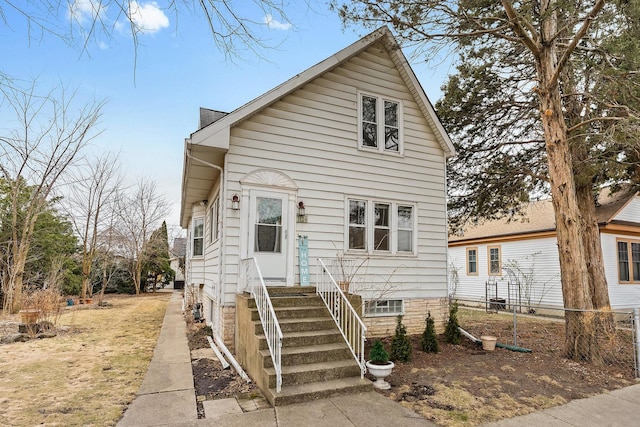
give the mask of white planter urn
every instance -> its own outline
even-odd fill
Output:
[[[393,362],[388,362],[384,365],[374,364],[367,360],[366,365],[368,370],[372,375],[376,377],[376,381],[374,383],[374,387],[379,389],[386,390],[390,389],[390,384],[384,380],[387,376],[391,374],[392,370],[395,365]]]

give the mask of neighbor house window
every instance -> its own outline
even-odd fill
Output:
[[[378,315],[396,315],[403,314],[403,300],[377,300],[373,301],[365,301],[364,314],[369,316]]]
[[[209,242],[211,243],[218,239],[218,226],[219,204],[219,199],[217,196],[210,208],[210,223],[209,238]]]
[[[487,249],[488,254],[489,268],[489,275],[501,275],[501,250],[499,246],[489,246]]]
[[[346,249],[363,250],[371,253],[380,252],[413,254],[415,250],[414,236],[415,222],[415,206],[405,203],[386,202],[369,200],[348,199],[347,203],[348,209],[347,221],[348,233],[348,244]]]
[[[366,149],[376,149],[383,152],[391,152],[402,153],[402,130],[400,125],[402,118],[402,105],[400,101],[386,98],[370,94],[360,94],[360,100],[359,104],[360,112],[359,131],[360,135],[359,146]]]
[[[192,233],[193,239],[192,248],[193,246],[192,255],[195,256],[203,256],[204,224],[204,218],[195,218],[193,222],[193,229]]]
[[[477,248],[467,248],[467,275],[478,275],[478,252]]]
[[[636,283],[640,283],[640,241],[618,240],[617,244],[619,279],[620,282]]]

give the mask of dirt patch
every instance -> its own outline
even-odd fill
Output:
[[[201,401],[226,398],[251,399],[264,399],[261,392],[253,382],[248,383],[232,368],[224,369],[212,350],[206,337],[211,335],[211,329],[200,323],[190,324],[187,336],[191,353],[194,382],[199,418],[204,418],[204,409]]]
[[[460,345],[445,344],[443,336],[438,337],[440,352],[436,354],[423,353],[420,349],[420,335],[410,336],[413,348],[411,361],[407,363],[397,363],[392,373],[387,379],[393,388],[380,392],[441,426],[470,426],[520,415],[634,384],[633,363],[620,354],[619,363],[597,367],[589,364],[570,361],[562,357],[564,323],[541,320],[527,320],[518,323],[518,346],[532,349],[531,353],[515,352],[500,347],[488,352],[464,336]],[[513,345],[513,327],[503,315],[480,314],[465,314],[461,311],[461,326],[477,337],[487,333],[497,336],[499,343]],[[385,338],[383,342],[388,350],[391,345],[391,338]]]

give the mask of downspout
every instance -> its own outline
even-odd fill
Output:
[[[225,187],[225,176],[223,168],[211,163],[195,157],[191,154],[191,150],[187,148],[186,153],[188,158],[212,168],[218,170],[220,174],[220,209],[222,212],[222,227],[220,227],[219,239],[220,243],[218,261],[218,284],[216,293],[216,297],[219,309],[219,318],[222,313],[221,312],[222,277],[224,277],[221,270],[223,265],[225,239],[224,238],[224,230],[226,222],[226,211],[225,206],[226,202]],[[215,333],[216,333],[216,337],[220,338],[220,319],[216,319],[218,323]]]

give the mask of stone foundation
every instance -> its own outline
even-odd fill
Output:
[[[426,324],[425,320],[429,311],[434,319],[436,328],[436,333],[440,333],[444,332],[449,307],[447,298],[438,298],[436,299],[422,299],[404,300],[404,313],[402,323],[406,327],[408,335],[420,334],[425,331]],[[383,316],[375,316],[363,317],[363,321],[367,327],[367,338],[376,337],[394,336],[397,319],[397,315]]]

